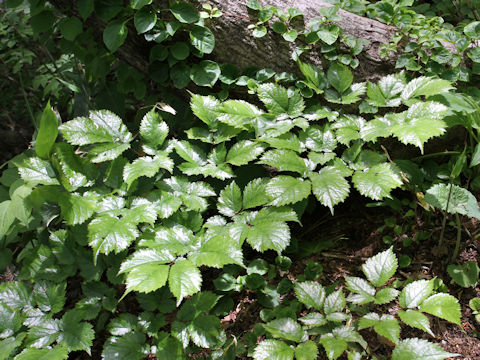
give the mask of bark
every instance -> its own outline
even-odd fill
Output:
[[[295,45],[286,41],[279,35],[270,30],[265,37],[259,39],[253,37],[246,27],[256,21],[255,14],[249,12],[245,5],[246,0],[234,1],[210,0],[207,2],[223,11],[223,16],[219,18],[208,20],[208,26],[215,35],[216,42],[214,52],[208,57],[220,63],[230,63],[243,70],[248,67],[265,68],[270,68],[278,72],[285,72],[298,73],[298,67],[290,57]],[[338,15],[344,19],[338,24],[346,34],[365,39],[371,42],[358,57],[360,65],[355,71],[356,81],[381,77],[394,71],[394,58],[388,59],[381,59],[379,55],[379,47],[383,44],[387,44],[390,38],[395,33],[395,28],[370,19],[353,14],[339,9]],[[117,50],[116,55],[121,59],[145,74],[148,74],[148,48],[154,45],[146,42],[142,36],[137,35],[132,24],[126,42]],[[318,15],[318,9],[332,5],[318,0],[264,0],[263,3],[273,5],[285,10],[291,7],[301,10],[304,14],[304,20],[305,24]],[[96,40],[101,42],[103,30],[107,25],[94,15],[87,20],[87,27],[94,29]],[[68,14],[78,16],[78,11],[74,2],[66,0],[52,0],[51,3]],[[318,52],[313,51],[301,60],[322,67],[321,58]],[[160,0],[156,2],[160,7],[168,8],[168,1]],[[189,0],[194,5],[200,9],[202,0]]]

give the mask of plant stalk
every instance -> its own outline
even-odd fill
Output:
[[[452,178],[450,178],[449,185],[450,185],[447,200],[446,206],[443,219],[442,222],[442,227],[439,242],[439,247],[442,247],[443,243],[445,229],[446,225],[447,211],[448,209],[451,196],[453,184],[452,183]]]
[[[457,234],[456,243],[453,255],[452,256],[452,260],[450,261],[454,262],[458,256],[459,251],[460,247],[461,235],[461,227],[460,218],[457,212],[456,215],[456,220]]]

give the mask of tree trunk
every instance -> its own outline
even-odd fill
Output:
[[[207,24],[214,34],[216,42],[214,52],[208,57],[220,63],[230,63],[242,70],[248,67],[269,68],[279,72],[285,72],[298,73],[298,67],[291,57],[295,45],[286,41],[279,35],[269,30],[266,36],[259,38],[254,38],[247,26],[256,22],[255,14],[250,13],[245,5],[246,0],[235,1],[213,0],[207,0],[211,5],[219,8],[224,13],[222,17],[209,20]],[[370,43],[358,57],[360,65],[355,71],[356,81],[362,81],[366,79],[378,78],[394,71],[394,59],[381,59],[379,55],[379,47],[383,44],[387,44],[390,38],[395,33],[395,28],[376,21],[341,10],[337,13],[344,19],[338,24],[343,30],[345,34],[368,40]],[[142,36],[137,35],[132,23],[128,37],[124,44],[117,50],[116,55],[124,61],[144,73],[148,74],[148,49],[151,45],[144,40]],[[263,3],[273,5],[286,10],[291,7],[296,8],[303,12],[305,24],[318,15],[318,9],[332,5],[318,0],[264,0]],[[96,41],[101,42],[103,30],[106,24],[94,15],[87,20],[87,26],[95,30]],[[78,15],[78,11],[74,2],[66,0],[51,0],[52,4],[68,13]],[[321,56],[312,50],[308,56],[302,57],[304,61],[321,67]],[[188,0],[199,9],[204,1],[198,0]],[[168,8],[168,2],[164,0],[156,1],[161,7]]]

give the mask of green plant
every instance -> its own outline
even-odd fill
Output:
[[[392,359],[402,359],[407,358],[426,359],[434,356],[441,359],[456,355],[444,352],[437,346],[425,340],[415,338],[409,339],[400,339],[401,323],[423,330],[433,336],[426,314],[433,315],[460,325],[460,307],[457,300],[452,296],[444,293],[433,293],[434,289],[433,280],[419,280],[411,282],[400,291],[388,285],[397,268],[397,259],[391,248],[367,260],[362,267],[363,272],[367,279],[350,276],[345,277],[346,287],[349,293],[346,297],[342,288],[328,294],[323,286],[314,281],[298,282],[294,285],[296,297],[308,311],[300,317],[278,317],[262,325],[270,336],[258,344],[253,355],[254,359],[316,359],[319,345],[323,347],[329,359],[336,359],[346,352],[349,358],[361,358],[369,353],[368,345],[359,331],[370,327],[379,335],[397,345],[392,353]],[[388,305],[397,298],[401,309],[394,315],[379,313],[375,306]]]
[[[477,263],[478,262],[470,261],[460,265],[450,265],[447,267],[447,271],[451,277],[454,282],[461,286],[466,288],[474,286],[478,283],[479,274],[480,270]]]
[[[480,298],[472,298],[469,302],[469,307],[470,307],[472,311],[476,321],[480,323]]]

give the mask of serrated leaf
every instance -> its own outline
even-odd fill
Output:
[[[202,282],[202,277],[199,269],[188,260],[183,259],[179,259],[171,266],[169,278],[169,287],[171,292],[177,299],[177,307],[185,297],[194,294],[200,290]]]
[[[106,110],[102,110],[100,111],[94,111],[90,112],[88,117],[79,117],[65,123],[59,127],[63,135],[70,144],[75,145],[85,145],[97,143],[112,143],[127,144],[133,139],[131,134],[118,116],[111,112]]]
[[[418,280],[409,284],[404,288],[400,294],[399,299],[400,305],[404,308],[408,308],[412,309],[420,305],[433,291],[433,280]]]
[[[25,282],[15,281],[10,282],[4,282],[0,284],[0,302],[5,305],[14,310],[22,310],[26,307],[30,307],[34,306],[32,292]]]
[[[374,286],[379,287],[383,286],[395,273],[398,267],[397,259],[393,251],[393,247],[390,247],[389,249],[374,256],[369,258],[362,267],[363,272],[367,278]]]
[[[399,340],[400,326],[398,322],[393,315],[382,315],[381,317],[375,313],[370,313],[365,315],[359,320],[358,325],[358,329],[361,330],[369,327],[373,327],[376,333],[380,335],[397,344]]]
[[[297,202],[301,201],[309,196],[311,192],[311,185],[309,181],[289,176],[279,175],[269,181],[265,188],[266,193],[272,200],[270,204],[274,206],[280,206],[297,203]]]
[[[140,332],[132,332],[119,337],[110,337],[105,343],[102,354],[102,359],[109,360],[140,360],[145,358],[149,353],[150,349],[150,345],[146,343],[146,336]]]
[[[120,251],[124,250],[139,236],[139,232],[135,224],[111,215],[103,215],[91,221],[88,227],[89,245],[94,249],[94,257],[97,258],[100,253],[107,254],[111,252],[119,253]]]
[[[432,336],[435,336],[430,328],[430,321],[425,315],[420,312],[413,310],[406,310],[408,311],[399,310],[397,313],[403,323],[412,327],[422,330],[426,332]]]
[[[203,240],[198,250],[189,253],[189,258],[196,266],[203,266],[203,265],[211,267],[221,268],[225,265],[230,264],[235,264],[243,266],[243,253],[237,241],[227,234],[225,235],[212,236]]]
[[[152,204],[159,217],[164,219],[169,217],[175,212],[179,209],[182,203],[182,200],[174,195],[166,192],[154,191],[147,195],[147,200],[149,200]]]
[[[217,316],[211,315],[206,315],[202,314],[197,317],[192,321],[188,327],[188,331],[191,338],[194,344],[200,347],[205,348],[213,348],[221,343],[222,335],[221,325],[220,320]]]
[[[268,250],[274,250],[281,253],[290,243],[290,231],[289,227],[285,222],[272,220],[270,221],[266,219],[257,220],[255,219],[249,228],[247,234],[247,242],[256,250],[262,252]]]
[[[84,223],[87,220],[93,215],[97,208],[98,202],[98,196],[94,193],[85,193],[81,195],[73,193],[63,193],[59,198],[59,204],[61,208],[61,215],[65,220],[68,225],[76,225]]]
[[[345,145],[349,146],[350,142],[360,138],[360,131],[364,125],[365,121],[362,117],[358,116],[350,115],[345,115],[339,119],[332,125],[332,129],[335,129],[336,137],[337,141]]]
[[[305,130],[300,132],[299,138],[303,146],[313,151],[319,152],[323,152],[334,151],[337,146],[337,140],[333,132],[331,131],[329,126],[319,127],[321,126],[312,125]]]
[[[395,348],[392,353],[392,360],[439,360],[448,358],[458,356],[458,354],[449,353],[444,351],[439,345],[431,343],[426,340],[415,338],[411,338],[400,341],[398,345]]]
[[[212,96],[203,96],[192,94],[190,105],[193,112],[196,116],[211,128],[215,128],[215,124],[219,115],[218,110],[220,106],[220,102]]]
[[[245,129],[249,128],[254,120],[264,113],[254,105],[242,100],[227,100],[220,106],[218,110],[219,114],[218,120],[230,126],[240,129]]]
[[[343,293],[342,289],[338,289],[338,290],[332,293],[326,297],[324,304],[324,310],[325,314],[330,314],[336,312],[342,311],[346,305],[345,295]]]
[[[446,123],[442,120],[448,109],[445,105],[431,101],[426,102],[419,102],[412,105],[408,110],[398,114],[389,115],[391,120],[392,118],[395,122],[391,130],[393,134],[403,143],[407,145],[410,144],[417,146],[423,152],[424,143],[433,137],[441,135],[446,131]]]
[[[11,225],[12,225],[16,218],[14,213],[11,210],[11,200],[7,200],[0,203],[0,238],[7,234],[9,230]]]
[[[162,119],[159,113],[152,110],[143,117],[141,122],[139,131],[144,151],[147,150],[148,155],[154,155],[154,150],[155,150],[164,143],[169,131],[168,126]]]
[[[298,319],[300,322],[309,327],[314,327],[321,326],[327,323],[327,321],[324,315],[320,313],[316,312],[310,312],[306,315]]]
[[[264,340],[256,346],[253,356],[254,360],[294,360],[294,349],[290,347],[285,343],[281,341],[277,340]]]
[[[392,301],[399,295],[399,291],[393,288],[389,287],[385,287],[385,288],[379,290],[375,296],[375,300],[374,303],[377,304],[381,305],[382,304],[386,304]]]
[[[25,159],[22,164],[18,167],[18,171],[22,179],[26,182],[30,182],[35,184],[50,185],[59,185],[55,172],[50,164],[47,160],[43,160],[37,157],[30,157]]]
[[[167,192],[180,199],[184,203],[186,207],[192,210],[204,211],[207,207],[207,202],[205,198],[211,196],[215,196],[216,194],[213,190],[210,185],[204,182],[195,182],[189,181],[189,178],[178,176],[176,177],[171,177],[161,181],[157,185],[161,190]]]
[[[451,295],[443,293],[439,293],[431,296],[422,302],[419,308],[421,311],[438,317],[456,324],[461,325],[461,315],[460,306],[457,299],[456,299]]]
[[[50,312],[51,314],[55,314],[61,311],[65,304],[65,297],[66,283],[56,284],[44,281],[40,281],[35,284],[34,291],[34,296],[38,307],[44,312]]]
[[[320,344],[324,347],[326,353],[329,360],[334,360],[340,357],[344,352],[347,349],[348,345],[346,341],[342,339],[335,338],[333,334],[326,334],[321,336],[320,340]]]
[[[266,192],[266,186],[269,180],[266,178],[256,178],[248,183],[244,188],[243,201],[243,209],[249,209],[264,205],[270,201],[269,197]]]
[[[31,327],[28,333],[28,341],[32,347],[40,348],[45,347],[51,344],[58,339],[61,331],[60,326],[60,319],[54,319],[42,318],[38,323]]]
[[[186,300],[177,314],[178,319],[188,322],[194,319],[199,315],[203,313],[209,312],[217,303],[221,296],[217,295],[210,291],[204,291],[194,295],[190,299]]]
[[[296,296],[298,300],[307,306],[307,308],[313,308],[317,310],[322,310],[324,304],[326,293],[324,287],[318,283],[313,281],[307,281],[305,282],[297,282],[294,287]]]
[[[480,208],[474,195],[467,190],[457,185],[441,184],[435,184],[426,193],[424,199],[426,202],[438,209],[443,211],[447,210],[448,213],[456,214],[456,213],[480,219]],[[450,188],[451,186],[451,193],[449,196]],[[448,204],[448,210],[447,207],[447,202]]]
[[[69,351],[66,347],[61,345],[57,345],[51,349],[46,349],[26,348],[19,354],[15,358],[15,360],[64,360],[68,358]]]
[[[233,165],[238,166],[246,165],[251,161],[255,160],[258,156],[262,154],[265,149],[263,145],[253,141],[247,140],[242,140],[232,146],[229,151],[226,158],[226,162]]]
[[[90,350],[95,334],[92,324],[81,321],[81,317],[73,309],[64,314],[60,323],[60,327],[61,331],[58,339],[59,343],[62,343],[66,345],[69,351],[77,351],[82,350],[90,354]]]
[[[404,102],[412,98],[420,96],[428,96],[435,95],[440,93],[445,92],[453,88],[448,80],[439,79],[435,79],[421,76],[417,78],[410,81],[404,88],[401,94],[401,97]]]
[[[318,173],[311,173],[310,178],[312,182],[312,191],[322,205],[327,206],[333,215],[333,207],[339,203],[343,202],[349,194],[350,189],[348,182],[336,168],[330,166],[322,168]]]
[[[352,179],[356,189],[363,195],[375,200],[380,200],[386,197],[390,198],[390,191],[402,185],[402,181],[400,176],[392,170],[392,166],[387,163],[383,163],[374,166],[365,171],[356,171],[353,176]]]
[[[277,150],[271,150],[264,153],[258,163],[267,165],[271,166],[275,168],[279,171],[290,171],[299,173],[302,175],[307,171],[307,167],[304,160],[295,152],[290,150],[275,149]]]
[[[317,359],[318,353],[318,349],[316,343],[310,340],[307,341],[298,345],[295,350],[295,358],[298,360],[313,360]]]
[[[296,92],[289,96],[287,89],[279,85],[270,83],[268,83],[259,85],[257,90],[259,98],[272,115],[288,114],[289,116],[294,117],[301,116],[305,107],[304,102],[300,95]]]
[[[363,304],[374,301],[375,290],[367,281],[363,279],[358,277],[354,277],[346,276],[345,279],[347,288],[355,294],[350,294],[347,300],[354,303],[359,304]]]
[[[0,338],[3,339],[12,336],[14,336],[17,331],[22,327],[22,323],[25,318],[19,311],[14,311],[6,306],[0,303]]]
[[[291,318],[279,318],[262,325],[264,328],[275,337],[296,342],[300,342],[304,336],[304,332],[301,327],[296,321]]]
[[[124,168],[123,174],[123,178],[126,184],[129,186],[137,179],[142,176],[151,177],[155,176],[159,172],[160,168],[162,168],[172,173],[174,162],[168,156],[161,154],[163,155],[157,155],[153,157],[140,157],[135,160],[130,164],[126,164]]]
[[[371,105],[379,107],[395,107],[400,105],[401,101],[400,94],[405,86],[402,80],[397,77],[393,75],[389,75],[380,79],[377,84],[374,84],[369,82],[367,88],[368,101]]]
[[[242,197],[241,190],[235,182],[232,182],[223,189],[220,193],[217,204],[217,208],[219,212],[223,215],[230,217],[234,216],[234,215],[242,210]]]

